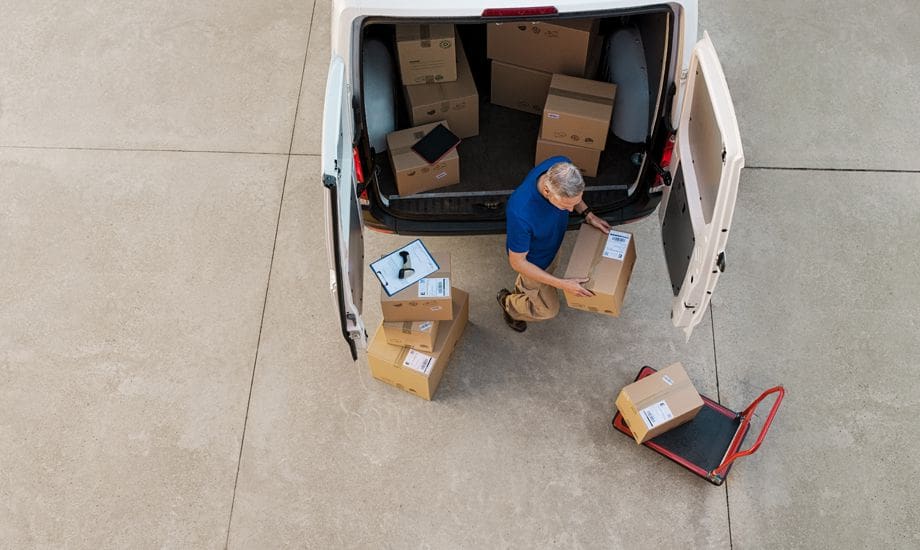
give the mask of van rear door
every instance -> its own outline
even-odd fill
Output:
[[[366,334],[361,316],[363,293],[363,268],[364,258],[363,225],[356,192],[352,152],[353,118],[349,94],[345,82],[345,66],[341,57],[335,56],[331,62],[327,80],[322,131],[322,179],[324,190],[324,204],[327,258],[329,263],[330,287],[340,320],[342,334],[349,346],[353,359],[357,360],[357,348],[366,346]]]
[[[673,183],[664,190],[659,212],[663,244],[673,292],[671,317],[674,326],[683,329],[687,339],[703,318],[720,274],[725,268],[725,247],[736,200],[740,173],[744,160],[737,120],[722,68],[708,34],[704,33],[703,39],[696,44],[691,58],[685,95],[683,99],[674,155],[670,168]]]

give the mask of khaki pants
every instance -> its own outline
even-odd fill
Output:
[[[519,274],[516,280],[513,293],[509,295],[506,301],[506,310],[513,319],[525,321],[540,321],[552,319],[559,313],[560,303],[556,288],[525,277]],[[558,260],[554,260],[552,264],[544,271],[553,274]]]

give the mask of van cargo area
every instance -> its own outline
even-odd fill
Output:
[[[360,111],[357,126],[363,134],[359,143],[365,175],[379,205],[391,216],[408,219],[504,220],[504,203],[534,165],[542,115],[492,104],[491,62],[487,53],[487,23],[480,19],[476,21],[401,21],[370,19],[365,22],[361,34],[362,45],[372,42],[386,45],[392,59],[394,90],[387,92],[394,95],[396,130],[412,127],[405,89],[400,79],[396,46],[396,24],[409,22],[417,24],[453,22],[457,39],[456,46],[465,52],[479,97],[479,134],[463,139],[459,146],[460,183],[412,195],[399,196],[389,154],[373,148],[368,137],[368,119],[374,106],[373,98],[381,96],[381,90],[369,89],[368,72],[379,69],[368,65],[380,57],[361,55],[359,66],[361,87],[355,93]],[[640,36],[648,85],[647,114],[638,115],[641,124],[647,121],[642,140],[624,141],[609,131],[595,177],[586,177],[585,201],[595,209],[617,209],[634,199],[655,176],[649,161],[657,162],[659,158],[645,158],[651,143],[660,143],[666,130],[667,105],[672,96],[666,92],[667,82],[674,77],[668,71],[673,50],[673,13],[667,7],[640,13],[616,13],[596,18],[600,45],[598,63],[584,77],[592,80],[611,81],[609,69],[614,34],[621,29],[630,29]],[[502,20],[502,24],[525,25],[531,23]],[[541,21],[560,22],[562,17]]]

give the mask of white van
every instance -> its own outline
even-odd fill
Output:
[[[585,203],[613,225],[639,220],[657,210],[673,295],[671,315],[674,326],[683,329],[687,337],[704,316],[720,273],[725,269],[724,253],[744,160],[736,116],[719,60],[707,34],[697,43],[697,0],[672,0],[666,3],[637,0],[557,0],[553,6],[528,7],[525,0],[459,0],[416,4],[400,0],[334,0],[331,22],[331,59],[324,106],[322,162],[330,283],[340,317],[342,333],[355,359],[368,338],[361,318],[364,264],[363,228],[408,235],[453,235],[505,232],[504,202],[533,166],[535,140],[540,117],[489,104],[489,62],[486,58],[486,25],[495,22],[525,24],[535,21],[598,18],[602,35],[627,26],[640,34],[648,82],[648,137],[640,144],[609,138],[596,178],[586,178]],[[387,153],[371,146],[380,137],[369,135],[369,114],[377,121],[390,117],[395,128],[409,127],[393,47],[395,23],[442,23],[454,23],[470,63],[480,96],[480,134],[460,144],[461,183],[444,189],[408,196],[398,196]],[[381,110],[381,102],[394,105],[392,114]],[[570,228],[576,228],[581,219],[574,214]]]

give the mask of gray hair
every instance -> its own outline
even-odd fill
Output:
[[[573,198],[584,192],[585,184],[582,175],[578,168],[574,164],[567,162],[559,162],[550,167],[546,174],[546,185],[551,192],[558,197]]]

